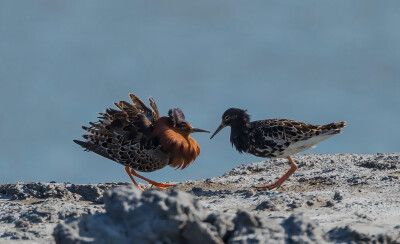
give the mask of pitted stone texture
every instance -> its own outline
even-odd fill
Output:
[[[239,244],[262,243],[285,243],[285,236],[284,229],[275,221],[270,218],[260,218],[246,211],[239,210],[234,221],[235,225],[235,229],[231,236],[226,243],[233,244]]]
[[[301,214],[294,214],[282,223],[280,223],[264,214],[255,215],[247,210],[240,210],[233,214],[224,213],[216,210],[212,213],[190,194],[180,191],[173,190],[169,193],[158,190],[140,191],[135,186],[128,186],[113,189],[105,193],[104,198],[106,212],[93,215],[87,215],[61,223],[55,229],[53,235],[57,243],[160,243],[197,243],[205,244],[212,243],[216,244],[229,243],[321,243],[327,241],[324,235],[317,225]]]
[[[89,216],[85,216],[79,219],[60,224],[56,227],[53,234],[57,243],[75,243],[79,242],[108,243],[158,243],[161,239],[162,243],[223,243],[223,242],[217,231],[216,227],[204,221],[208,215],[208,211],[191,195],[187,193],[179,191],[172,191],[168,194],[158,190],[151,190],[144,192],[139,191],[135,186],[128,186],[111,190],[104,195],[106,213]]]
[[[347,154],[337,155],[303,155],[294,157],[300,168],[276,191],[258,191],[255,187],[275,182],[287,169],[287,161],[276,159],[263,162],[242,165],[221,177],[177,183],[175,188],[192,193],[207,209],[198,209],[190,199],[188,208],[184,203],[187,199],[179,197],[179,193],[166,193],[167,199],[157,193],[139,193],[140,197],[130,191],[105,198],[112,202],[107,207],[115,219],[118,215],[118,208],[135,207],[119,214],[127,226],[116,229],[103,230],[105,224],[114,221],[105,212],[103,191],[132,183],[109,183],[82,185],[66,183],[24,183],[0,185],[0,242],[25,241],[29,243],[54,243],[54,227],[61,222],[64,227],[64,243],[94,242],[94,237],[86,233],[84,224],[104,232],[111,231],[116,239],[123,241],[125,233],[132,231],[129,226],[130,222],[123,215],[133,211],[137,208],[146,209],[140,205],[155,204],[158,213],[142,214],[141,221],[147,216],[158,216],[155,223],[166,221],[171,226],[177,221],[189,220],[178,228],[182,228],[179,238],[186,240],[200,233],[211,240],[217,239],[227,243],[268,243],[315,242],[320,237],[328,243],[356,243],[360,242],[385,243],[400,243],[400,201],[398,197],[400,182],[400,153],[366,155]],[[158,230],[153,233],[152,221],[148,226],[141,226],[146,232],[142,235],[159,236]],[[175,215],[178,210],[172,211],[177,205],[182,210],[184,217]],[[129,202],[129,194],[134,196],[131,200],[138,200],[135,204]],[[171,239],[163,239],[159,243],[172,243]],[[170,202],[174,197],[178,203],[175,207]],[[170,220],[162,219],[167,217],[171,212],[174,217]],[[160,198],[165,200],[148,200]],[[119,206],[116,201],[122,201]],[[324,234],[320,235],[319,228]],[[312,219],[313,226],[308,219]],[[206,214],[200,214],[204,210]],[[118,206],[113,209],[112,205]]]
[[[0,193],[11,198],[11,200],[24,200],[33,198],[42,199],[55,198],[65,200],[77,200],[90,201],[96,203],[103,203],[103,193],[107,190],[119,186],[123,185],[127,185],[129,183],[114,183],[92,184],[87,184],[83,185],[66,183],[38,183],[40,182],[24,183],[19,182],[15,184],[8,184],[0,185]]]
[[[397,236],[386,234],[369,234],[370,230],[369,230],[368,226],[360,227],[352,227],[348,225],[343,227],[337,227],[329,231],[328,234],[331,240],[337,243],[385,243],[396,244],[400,243],[400,230]]]
[[[328,238],[326,236],[318,226],[315,222],[306,217],[302,214],[293,214],[281,224],[285,228],[287,235],[287,239],[288,243],[299,243],[308,244],[317,243],[326,243]]]

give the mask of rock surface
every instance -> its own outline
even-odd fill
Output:
[[[271,191],[259,191],[253,187],[272,183],[285,173],[289,167],[284,159],[277,159],[240,166],[219,177],[203,180],[178,183],[176,188],[168,191],[148,190],[142,193],[128,183],[109,183],[93,185],[82,185],[55,183],[21,183],[0,185],[0,242],[26,241],[30,243],[119,243],[182,243],[189,241],[194,243],[249,243],[400,243],[400,153],[359,155],[302,155],[294,158],[300,167],[279,190]]]
[[[143,193],[133,186],[128,186],[111,190],[104,195],[106,212],[92,215],[87,215],[77,219],[72,219],[57,225],[53,234],[56,242],[62,244],[83,242],[102,243],[156,243],[162,241],[162,243],[191,243],[208,244],[269,242],[280,243],[293,242],[300,243],[320,243],[325,242],[327,238],[317,225],[301,214],[294,214],[286,220],[281,225],[276,221],[264,215],[256,216],[248,211],[239,210],[233,215],[221,213],[215,214],[206,208],[192,195],[182,191],[173,190],[168,193],[157,190],[149,190]]]

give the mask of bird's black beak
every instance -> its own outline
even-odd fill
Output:
[[[199,132],[203,132],[212,133],[210,131],[197,128],[191,128],[191,133]]]
[[[219,127],[218,127],[214,133],[210,138],[211,139],[221,130],[226,127],[226,125],[222,123],[221,123]]]

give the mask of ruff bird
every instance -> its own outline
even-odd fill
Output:
[[[298,167],[291,156],[295,154],[316,146],[316,144],[342,132],[342,129],[346,126],[346,122],[331,123],[326,125],[315,125],[307,123],[284,119],[269,119],[250,122],[250,118],[246,110],[235,108],[230,108],[223,113],[222,118],[222,122],[211,137],[210,140],[220,131],[227,126],[231,127],[230,141],[235,147],[237,151],[241,153],[245,152],[253,155],[265,158],[287,158],[291,164],[291,168],[276,182],[270,185],[258,187],[261,189],[272,189],[279,188],[286,179],[296,171]]]
[[[125,166],[126,171],[133,183],[141,190],[143,190],[134,179],[133,176],[140,178],[159,188],[163,189],[175,185],[156,182],[139,175],[136,171],[145,172],[152,172],[160,169],[168,165],[172,167],[184,169],[200,155],[200,148],[198,144],[191,136],[192,133],[199,132],[206,132],[210,133],[210,131],[194,128],[185,120],[185,116],[182,110],[178,108],[170,109],[167,116],[160,116],[157,106],[153,98],[149,99],[151,108],[147,107],[138,97],[133,94],[129,94],[133,104],[123,101],[114,104],[118,109],[107,109],[105,113],[101,113],[98,121],[94,123],[90,122],[90,127],[82,126],[82,128],[89,133],[83,136],[85,141],[74,140],[74,142],[85,148],[85,151],[91,151]]]

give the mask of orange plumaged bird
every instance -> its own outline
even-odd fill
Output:
[[[146,178],[136,173],[136,171],[145,172],[151,172],[162,168],[168,165],[172,167],[184,169],[200,155],[200,148],[198,144],[190,135],[195,132],[206,132],[210,133],[210,131],[200,129],[192,127],[186,120],[183,112],[180,108],[170,109],[167,117],[161,117],[153,97],[149,99],[151,108],[147,107],[138,97],[131,93],[129,95],[133,104],[123,101],[114,104],[119,110],[109,108],[104,113],[100,113],[99,121],[95,123],[90,122],[91,127],[81,127],[90,133],[82,136],[86,141],[73,140],[85,149],[85,151],[91,151],[112,160],[125,166],[125,169],[132,181],[140,190],[144,190],[137,183],[133,177],[134,176],[138,177],[161,189],[175,185],[156,182]]]

